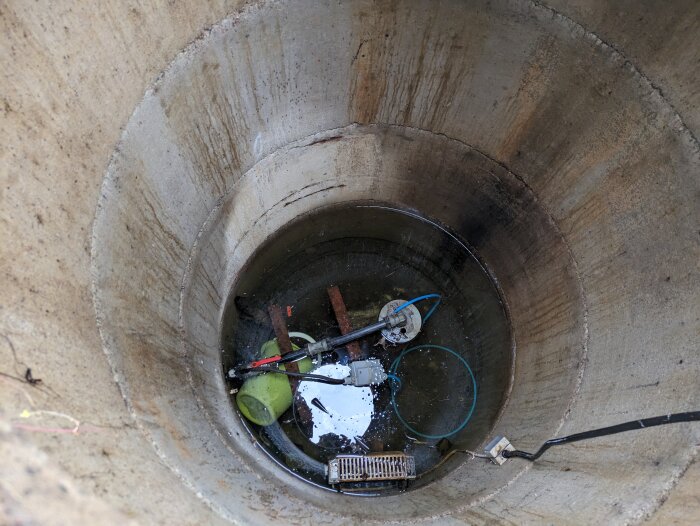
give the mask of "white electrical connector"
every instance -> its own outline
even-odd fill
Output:
[[[501,454],[506,450],[511,451],[515,450],[508,439],[502,436],[496,436],[493,440],[486,445],[484,449],[485,454],[491,459],[493,463],[500,465],[504,464],[508,459]]]
[[[350,363],[350,375],[345,380],[345,384],[359,387],[364,386],[380,384],[388,378],[379,360],[377,359],[366,359],[368,360],[355,361]]]

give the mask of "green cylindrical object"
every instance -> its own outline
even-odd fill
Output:
[[[291,406],[293,395],[288,376],[278,373],[263,373],[245,381],[238,393],[236,399],[237,406],[243,415],[253,423],[263,426],[272,425]],[[261,351],[261,358],[271,357],[280,353],[276,338],[263,344]],[[300,372],[309,372],[313,366],[310,358],[304,358],[296,362]],[[293,345],[293,350],[298,350],[299,346]]]

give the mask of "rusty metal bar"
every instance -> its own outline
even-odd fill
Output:
[[[348,316],[346,307],[338,286],[332,286],[327,289],[327,292],[337,321],[342,335],[344,335],[352,331],[352,327]],[[357,341],[346,344],[346,347],[352,360],[358,360],[362,358],[362,353],[359,345]]]
[[[273,304],[268,307],[268,310],[279,348],[282,356],[293,351],[292,346],[283,312],[280,306]],[[295,362],[285,363],[285,369],[292,372],[299,372],[298,366]],[[299,382],[298,378],[288,377],[293,391],[295,391]]]
[[[288,334],[288,331],[282,310],[278,305],[273,304],[268,307],[268,312],[270,316],[274,332],[277,340],[281,355],[284,355],[292,351],[292,344]]]
[[[281,355],[289,354],[293,350],[286,323],[283,311],[280,306],[273,304],[268,307],[268,311],[277,340]],[[304,404],[300,404],[297,408],[297,412],[300,421],[303,425],[311,421],[311,413],[308,407]],[[285,369],[292,372],[300,372],[296,362],[289,362],[284,365]],[[293,394],[297,390],[300,379],[298,378],[288,377]]]

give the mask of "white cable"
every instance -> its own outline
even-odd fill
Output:
[[[290,338],[294,337],[303,339],[310,343],[314,343],[317,341],[316,340],[312,338],[312,337],[305,333],[299,332],[289,332],[288,334]]]

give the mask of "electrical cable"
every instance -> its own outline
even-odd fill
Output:
[[[275,363],[280,361],[281,360],[281,356],[280,355],[276,355],[251,362],[250,367],[251,368],[255,368],[272,363]]]
[[[423,318],[423,322],[426,322],[435,311],[440,304],[442,299],[441,295],[433,293],[420,296],[410,300],[396,308],[393,312],[395,314],[399,312],[410,305],[411,305],[423,300],[433,298],[437,298],[437,300],[428,312]]]
[[[331,351],[346,344],[387,328],[391,328],[405,322],[405,316],[398,317],[393,314],[377,322],[360,329],[354,330],[336,337],[328,338],[316,343],[310,343],[303,349],[285,354],[281,359],[277,360],[278,364],[287,363],[301,359],[312,354],[320,354]],[[313,345],[314,350],[311,349]]]
[[[295,351],[288,353],[281,357],[281,359],[277,362],[280,364],[288,363],[300,360],[308,356],[308,352],[304,349],[300,349],[302,350]]]
[[[477,385],[475,377],[469,365],[463,357],[453,350],[443,346],[437,345],[427,344],[410,348],[405,350],[392,362],[387,375],[390,378],[395,377],[398,381],[399,387],[391,389],[391,403],[397,417],[404,427],[413,433],[424,438],[431,439],[439,439],[446,438],[455,434],[462,430],[467,424],[471,418],[475,409],[477,398]],[[396,401],[396,394],[401,385],[401,381],[397,374],[398,367],[405,356],[410,353],[421,349],[438,349],[450,353],[458,359],[468,372],[472,382],[473,388],[473,397],[471,405],[465,419],[454,429],[447,433],[435,435],[431,435],[419,432],[408,423],[400,414]]]
[[[346,341],[352,341],[364,336],[364,332],[370,334],[384,328],[384,324],[388,323],[385,319],[372,325],[335,338],[331,338],[328,342],[329,350],[347,343]],[[255,361],[250,364],[250,368],[256,368],[271,363],[283,364],[293,362],[304,358],[309,355],[308,346],[304,348],[281,356],[277,356],[265,358]],[[441,295],[433,293],[417,297],[404,303],[395,309],[392,314],[396,314],[408,306],[423,300],[433,298],[438,299],[423,318],[423,322],[427,321],[441,303]],[[290,332],[288,336],[305,339],[309,344],[317,343],[314,339],[306,333],[298,332]]]
[[[436,471],[438,469],[442,466],[453,456],[458,453],[468,454],[471,458],[472,461],[477,458],[489,460],[493,457],[487,455],[474,452],[469,450],[464,449],[453,449],[448,451],[444,457],[436,464],[432,466],[424,471],[418,474],[418,478],[421,478],[432,472]],[[435,448],[435,446],[429,446],[427,447]]]
[[[449,452],[446,456],[446,458],[450,456],[455,453],[462,453],[467,454],[473,459],[478,458],[485,459],[489,459],[489,461],[492,457],[488,455],[474,452],[470,450],[462,449],[454,449]]]
[[[534,453],[517,450],[510,451],[506,450],[501,452],[502,456],[506,458],[518,457],[529,461],[533,461],[537,459],[546,451],[553,446],[566,444],[588,439],[611,435],[623,432],[647,428],[662,425],[684,422],[700,421],[700,411],[687,412],[663,415],[649,418],[631,421],[615,425],[588,431],[548,440]]]
[[[301,378],[307,381],[314,381],[322,383],[333,384],[339,385],[340,384],[344,384],[344,379],[337,379],[325,376],[308,373],[299,373],[277,368],[261,366],[260,367],[248,368],[238,370],[237,373],[268,373],[266,372],[282,374],[287,376]]]
[[[293,353],[289,353],[283,356],[279,355],[264,358],[251,362],[249,368],[258,368],[261,366],[273,363],[277,363],[282,364],[297,360],[306,356],[306,352],[302,350],[302,356],[299,358],[296,357],[300,351]],[[310,343],[314,343],[317,341],[307,334],[300,332],[289,332],[288,334],[290,338],[300,338]]]

